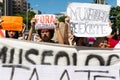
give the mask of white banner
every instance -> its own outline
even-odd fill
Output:
[[[88,66],[90,67],[86,66],[81,67],[75,66],[53,66],[37,65],[0,65],[0,80],[120,80],[120,67],[102,67],[104,66],[100,67],[96,66],[97,67]]]
[[[117,0],[117,6],[120,6],[120,0]]]
[[[78,37],[97,37],[106,36],[110,34],[112,30],[111,29],[110,25],[109,24],[109,16],[110,6],[108,5],[95,4],[85,3],[69,3],[68,7],[67,8],[67,15],[70,16],[70,24],[73,34]]]
[[[35,21],[36,19],[35,25],[35,29],[38,29],[36,30],[41,29],[47,29],[45,28],[50,29],[54,29],[55,27],[54,23],[55,17],[55,15],[51,14],[43,14],[39,15],[35,15]]]
[[[38,43],[26,41],[10,39],[0,38],[0,63],[3,64],[20,64],[27,65],[25,64],[31,65],[35,64],[40,65],[59,65],[82,66],[120,66],[120,48],[116,49],[104,49],[96,48],[86,47],[82,47],[70,46],[57,44],[49,43]]]

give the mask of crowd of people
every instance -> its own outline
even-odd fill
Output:
[[[32,39],[33,37],[32,38],[33,34],[33,31],[35,27],[35,18],[32,18],[31,21],[31,26],[27,36],[25,34],[26,29],[26,25],[24,24],[23,23],[22,31],[6,30],[5,33],[5,37],[8,38],[18,39],[31,41],[40,42],[56,43],[67,45],[74,46],[81,46],[90,47],[105,48],[114,48],[117,44],[118,42],[119,44],[119,38],[117,34],[117,30],[116,28],[112,28],[112,31],[110,35],[103,37],[77,37],[73,35],[69,25],[70,17],[66,16],[66,19],[65,17],[64,22],[58,22],[60,21],[56,18],[54,22],[55,26],[56,26],[55,29],[44,29],[36,30],[36,33],[34,35],[34,39]],[[4,20],[0,20],[0,23],[4,22],[2,21]]]

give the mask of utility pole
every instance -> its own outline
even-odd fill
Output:
[[[6,17],[7,13],[7,0],[4,0],[4,14]]]
[[[26,30],[28,30],[28,0],[27,1],[27,5],[26,16],[27,14],[26,19]]]
[[[8,7],[9,3],[8,5],[8,0],[4,0],[4,15],[7,16],[8,14]]]

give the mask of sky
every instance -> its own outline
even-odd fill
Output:
[[[33,8],[35,10],[40,10],[42,13],[47,14],[53,14],[62,12],[66,11],[67,7],[67,4],[71,2],[75,2],[86,3],[93,3],[93,0],[28,0],[28,1],[30,4],[31,8]],[[109,4],[107,5],[116,6],[117,4],[117,0],[107,0],[105,1]]]

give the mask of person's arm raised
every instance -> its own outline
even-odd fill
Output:
[[[34,29],[35,24],[35,20],[36,19],[32,18],[31,23],[31,27],[29,31],[27,40],[31,40],[33,31]]]
[[[2,27],[2,23],[3,21],[0,17],[0,30]]]

